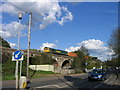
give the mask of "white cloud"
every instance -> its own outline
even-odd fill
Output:
[[[84,46],[89,49],[100,49],[104,47],[104,42],[100,41],[101,40],[90,39],[88,40],[82,41],[81,43],[77,43],[79,44],[77,45]]]
[[[81,46],[85,46],[88,50],[88,52],[89,52],[91,56],[97,57],[101,60],[108,60],[106,59],[110,58],[111,55],[114,54],[113,50],[112,50],[106,46],[104,42],[100,40],[90,39],[88,40],[82,41],[82,42],[77,44],[80,46],[73,47],[73,46],[67,49],[66,50],[70,52],[70,51],[74,51],[78,50]]]
[[[9,2],[11,3],[6,2],[3,4],[2,5],[2,12],[5,12],[11,14],[16,15],[19,13],[17,12],[22,12],[24,11],[29,13],[32,12],[32,16],[36,18],[37,22],[38,24],[39,22],[39,27],[40,29],[44,29],[47,25],[54,23],[59,23],[57,24],[63,25],[65,22],[70,21],[73,19],[73,15],[72,14],[67,8],[68,7],[60,6],[58,1],[56,0],[56,2],[51,2],[51,0],[44,0],[44,2],[42,2],[34,0],[29,0],[29,2],[25,2],[25,0],[21,0],[23,1],[18,2],[20,3],[16,2]],[[11,0],[6,0],[9,1]],[[34,23],[36,23],[35,21]]]
[[[53,43],[51,43],[45,42],[47,43],[43,43],[40,47],[40,51],[41,49],[43,52],[44,48],[45,47],[54,48],[58,47]]]
[[[65,49],[65,51],[69,52],[73,52],[78,50],[79,48],[80,50],[80,46],[77,47],[76,45],[76,47],[72,46],[69,48]]]
[[[9,42],[11,48],[13,48],[17,46],[15,43],[13,43]]]
[[[26,25],[19,24],[18,22],[13,22],[15,21],[12,22],[8,24],[0,24],[0,36],[4,38],[8,38],[15,37],[18,35],[18,30],[21,29],[19,30],[24,30],[26,27]],[[21,32],[20,35],[23,35]]]

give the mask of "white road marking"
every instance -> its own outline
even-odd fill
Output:
[[[60,86],[52,84],[53,85],[48,85],[37,87],[34,88],[42,88],[54,86],[58,88],[60,88]]]
[[[103,84],[100,84],[96,86],[91,90],[95,90],[94,89],[99,87]],[[105,83],[109,81],[112,77],[112,76],[111,74],[110,78],[105,81]]]
[[[66,85],[59,88],[64,88],[68,86],[69,85]]]
[[[97,88],[103,84],[100,84],[95,87],[94,88],[94,89]]]
[[[62,86],[62,87],[58,85],[52,84],[53,85],[48,85],[37,87],[34,88],[44,88],[51,87],[54,86],[52,87],[63,88],[69,86],[69,85]],[[68,84],[73,83],[71,82],[65,82]]]
[[[105,81],[106,84],[112,77],[112,74],[110,77],[110,78]]]

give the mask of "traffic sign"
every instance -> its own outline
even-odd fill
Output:
[[[17,50],[17,51],[14,52],[14,58],[18,60],[19,59],[22,57],[22,52]]]
[[[23,60],[23,52],[22,52],[18,50],[14,52],[13,51],[12,60],[13,61],[19,60],[19,61]]]

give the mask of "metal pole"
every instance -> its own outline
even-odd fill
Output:
[[[19,61],[17,59],[16,64],[16,90],[18,89],[18,84],[19,86],[18,81],[18,63]]]
[[[18,50],[20,50],[20,26],[21,20],[19,18],[19,25],[18,36]]]
[[[18,50],[20,50],[20,30],[21,26],[19,25],[19,30],[18,41]],[[20,61],[20,76],[21,78],[22,66],[22,61]],[[20,18],[19,16],[19,23],[20,25],[21,23],[22,16],[21,18]]]
[[[20,76],[21,78],[22,66],[22,61],[20,61]]]
[[[28,82],[29,74],[29,61],[30,53],[29,55],[30,49],[30,33],[31,25],[32,17],[32,13],[29,13],[29,19],[28,32],[28,45],[27,58],[27,80]]]

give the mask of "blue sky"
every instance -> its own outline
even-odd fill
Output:
[[[31,30],[31,48],[34,49],[39,49],[43,47],[47,44],[47,46],[48,46],[59,49],[70,51],[73,51],[77,49],[82,45],[86,46],[90,51],[92,48],[91,55],[95,56],[93,55],[97,52],[99,56],[101,54],[99,53],[106,52],[99,49],[103,48],[107,48],[106,49],[108,52],[107,43],[113,30],[116,29],[116,28],[118,24],[118,3],[116,2],[79,2],[75,3],[71,2],[61,2],[59,3],[56,4],[60,6],[58,7],[62,7],[60,17],[55,16],[57,17],[55,18],[53,17],[48,20],[48,18],[45,22],[43,18],[41,22],[40,23],[41,18],[40,20],[41,16],[38,20],[38,15],[36,15],[37,9],[34,15],[34,11],[33,13],[33,24]],[[10,24],[9,26],[11,29],[11,31],[9,37],[4,33],[1,31],[3,35],[2,37],[6,40],[11,43],[12,46],[16,46],[12,48],[17,48],[17,31],[13,30],[13,33],[12,30],[16,27],[11,27],[11,25],[15,25],[18,20],[17,14],[16,13],[20,10],[14,10],[14,12],[12,8],[10,8],[11,12],[5,9],[2,10],[2,18],[1,16],[2,22],[3,30],[5,33],[9,29],[7,25]],[[28,14],[23,14],[23,18],[21,22],[23,28],[20,40],[20,45],[21,49],[27,49],[27,32]],[[42,29],[38,26],[42,24],[42,26],[45,25]],[[110,52],[106,54],[106,56],[110,55],[111,52]],[[62,22],[62,17],[65,17],[63,21]],[[25,7],[26,6],[21,7],[26,10]],[[11,7],[9,5],[9,4],[7,4],[5,5]],[[17,4],[13,3],[16,5],[20,6]],[[49,14],[53,15],[51,13],[47,13]],[[3,5],[4,8],[6,6],[4,5]],[[35,11],[36,7],[35,9],[32,9]],[[41,9],[39,10],[43,10],[45,9]],[[23,4],[22,2],[21,6]],[[59,8],[56,9],[59,10]],[[95,48],[92,47],[95,46]],[[15,22],[13,23],[10,22]],[[35,25],[36,23],[36,27]],[[72,50],[71,49],[72,46]]]

